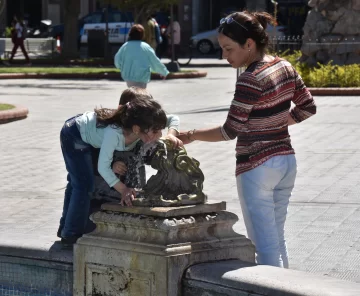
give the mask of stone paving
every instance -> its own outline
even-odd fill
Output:
[[[27,106],[30,114],[27,119],[0,125],[0,207],[2,211],[0,222],[0,254],[11,253],[14,248],[30,251],[42,251],[45,255],[49,249],[53,249],[59,220],[61,213],[66,174],[59,143],[59,133],[64,120],[78,113],[92,109],[96,106],[115,107],[126,83],[113,81],[51,80],[0,80],[0,101]],[[298,176],[293,196],[291,200],[286,228],[290,257],[291,268],[353,281],[360,282],[360,127],[359,119],[360,97],[316,97],[318,114],[305,122],[290,128],[293,144],[297,153],[298,167]],[[223,123],[234,92],[235,70],[229,68],[207,68],[208,78],[182,80],[154,81],[149,84],[149,90],[162,104],[167,111],[181,116],[182,129],[209,127]],[[226,201],[228,209],[240,215],[235,230],[243,234],[245,230],[237,197],[234,173],[235,167],[234,150],[235,142],[208,143],[195,143],[187,146],[188,153],[200,161],[205,177],[204,189],[211,200]]]

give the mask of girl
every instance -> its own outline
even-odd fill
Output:
[[[90,200],[94,187],[94,176],[92,162],[93,148],[100,148],[98,164],[98,171],[110,187],[112,187],[121,194],[121,205],[132,206],[131,202],[135,197],[135,190],[124,185],[111,169],[114,151],[125,151],[132,150],[140,140],[144,143],[152,143],[161,137],[161,131],[167,124],[167,117],[159,103],[152,99],[151,95],[144,93],[138,93],[135,98],[117,110],[107,109],[97,109],[93,112],[87,112],[69,119],[65,123],[60,134],[61,147],[68,173],[67,178],[68,182],[65,192],[63,212],[60,222],[59,233],[65,245],[72,245],[84,232],[88,217]],[[170,116],[169,124],[178,123],[178,117]]]
[[[238,77],[235,92],[225,124],[219,127],[199,130],[192,130],[180,136],[184,143],[196,140],[212,142],[231,140],[237,137],[236,152],[236,175],[239,198],[248,235],[256,247],[258,264],[264,264],[288,268],[288,256],[284,233],[284,227],[289,201],[295,180],[297,168],[293,149],[291,145],[288,126],[303,121],[316,113],[316,108],[312,96],[305,86],[301,78],[288,61],[266,54],[269,38],[266,32],[267,24],[276,21],[269,13],[261,12],[250,13],[245,11],[234,13],[221,20],[218,39],[223,52],[223,56],[235,68],[246,67],[245,71]],[[291,102],[295,103],[296,107],[290,110]]]

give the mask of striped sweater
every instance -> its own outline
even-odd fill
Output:
[[[272,157],[279,155],[286,155],[295,153],[291,145],[290,136],[288,132],[288,113],[298,123],[308,118],[316,113],[316,106],[310,93],[304,84],[303,80],[289,62],[277,57],[271,62],[254,62],[239,76],[236,86],[234,98],[231,104],[227,119],[221,130],[224,139],[229,140],[237,138],[236,151],[236,176],[260,165]],[[296,106],[290,110],[292,101]]]

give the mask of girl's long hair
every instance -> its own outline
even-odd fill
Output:
[[[129,102],[117,109],[100,108],[94,110],[97,117],[97,127],[104,128],[109,125],[118,128],[122,128],[126,130],[132,130],[133,125],[139,125],[141,132],[147,133],[150,129],[156,131],[160,130],[165,128],[167,120],[166,115],[160,104],[151,97],[151,95],[142,93],[144,94],[139,94]]]

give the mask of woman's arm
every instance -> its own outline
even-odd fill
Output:
[[[290,115],[295,123],[301,122],[316,114],[316,105],[312,96],[308,89],[306,87],[300,75],[295,71],[295,91],[294,95],[292,99],[293,102],[296,106],[290,111]],[[290,121],[289,124],[290,126]]]
[[[225,141],[225,139],[222,134],[221,129],[223,127],[215,127],[213,128],[206,129],[196,130],[198,129],[191,130],[185,133],[181,133],[178,137],[184,144],[187,144],[192,142],[196,140],[208,142],[214,142]]]

